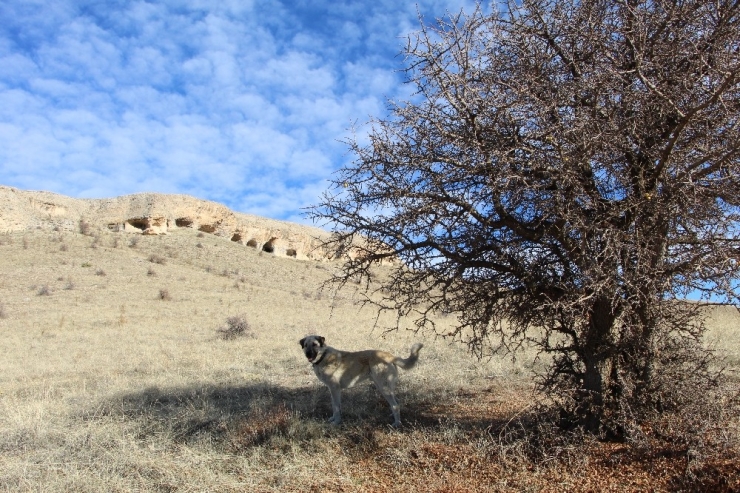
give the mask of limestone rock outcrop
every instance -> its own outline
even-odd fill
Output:
[[[235,212],[220,204],[183,195],[144,193],[123,196],[107,199],[76,199],[54,193],[41,191],[27,191],[0,185],[0,233],[5,232],[38,229],[79,231],[83,228],[90,229],[107,229],[114,232],[151,235],[166,234],[176,229],[189,228],[223,238],[276,255],[303,259],[324,260],[332,258],[333,254],[318,248],[321,242],[329,233],[317,228]]]

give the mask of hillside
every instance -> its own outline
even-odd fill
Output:
[[[0,232],[14,232],[40,229],[48,231],[80,231],[80,227],[87,228],[87,233],[103,230],[154,235],[166,234],[179,229],[192,229],[227,239],[239,244],[278,255],[319,260],[326,258],[326,253],[315,248],[319,245],[319,238],[326,237],[327,233],[321,229],[234,212],[220,204],[183,195],[143,193],[107,199],[75,199],[50,192],[36,191],[26,191],[0,185]]]
[[[463,347],[434,336],[409,331],[383,332],[396,319],[356,305],[364,293],[354,284],[338,292],[321,287],[337,265],[321,256],[312,257],[308,247],[318,229],[236,214],[222,206],[188,197],[147,194],[92,201],[2,187],[0,207],[0,492],[195,491],[440,491],[740,491],[739,421],[737,415],[711,414],[689,424],[702,429],[701,441],[688,443],[663,439],[661,433],[684,424],[669,419],[636,443],[607,443],[585,437],[565,440],[543,428],[528,429],[526,418],[542,400],[533,392],[532,375],[542,364],[529,349],[512,359],[473,360]],[[343,426],[333,428],[324,422],[332,413],[327,389],[317,381],[297,342],[312,333],[323,335],[331,346],[349,350],[380,348],[405,357],[414,341],[424,342],[418,367],[400,374],[401,431],[391,430],[389,406],[371,385],[362,385],[343,393]],[[740,382],[740,317],[735,307],[714,307],[707,312],[711,330],[706,341],[726,359],[728,380],[726,407],[736,405]],[[455,321],[450,316],[436,318],[440,331]],[[246,232],[241,240],[233,239],[236,231]],[[274,237],[272,252],[263,246]]]

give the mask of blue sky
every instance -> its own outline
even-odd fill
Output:
[[[139,192],[182,193],[220,202],[238,211],[306,223],[300,209],[316,202],[333,171],[353,158],[339,140],[347,136],[350,125],[386,115],[386,99],[404,99],[412,88],[403,85],[401,49],[406,35],[418,28],[417,8],[429,22],[447,12],[472,11],[472,1],[424,0],[417,3],[392,0],[352,1],[207,0],[135,1],[111,0],[2,0],[0,10],[0,184],[34,190],[46,190],[80,198],[101,198]]]

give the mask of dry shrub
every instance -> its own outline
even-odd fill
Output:
[[[90,223],[85,220],[81,219],[79,222],[79,232],[84,235],[87,236],[91,235],[92,229],[92,227]]]
[[[645,412],[630,433],[630,443],[638,452],[649,453],[661,452],[676,454],[685,459],[685,474],[674,477],[675,489],[700,491],[738,491],[740,487],[740,393],[738,382],[720,373],[710,371],[707,360],[702,366],[698,352],[689,352],[683,361],[675,359],[663,367],[659,378],[656,402],[649,413]],[[735,464],[733,471],[725,470],[728,462]],[[720,476],[714,473],[724,471]],[[735,481],[732,485],[725,481]]]
[[[249,324],[244,315],[230,317],[227,319],[226,326],[218,329],[221,338],[225,340],[231,340],[240,337],[254,337]]]
[[[7,313],[5,309],[5,307],[3,303],[0,303],[0,319],[4,319],[7,318]]]
[[[48,285],[43,285],[36,293],[40,296],[48,296],[52,294],[52,290]]]
[[[149,262],[150,262],[162,265],[166,264],[166,258],[161,256],[157,254],[151,254],[148,258]]]
[[[159,292],[159,299],[165,301],[169,301],[171,300],[171,296],[168,290],[166,289],[160,289]]]
[[[667,405],[662,409],[644,407],[627,416],[622,416],[621,421],[630,425],[625,438],[619,442],[607,433],[596,435],[586,432],[580,427],[567,427],[569,414],[558,405],[542,404],[528,408],[499,426],[492,426],[488,431],[498,461],[528,468],[554,467],[559,464],[571,471],[590,468],[596,463],[609,470],[609,474],[638,477],[648,481],[654,467],[664,467],[662,480],[674,491],[737,491],[740,486],[740,436],[738,432],[740,423],[740,392],[737,383],[716,381],[714,386],[698,388],[691,375],[682,374],[680,379],[674,380],[673,392],[661,391],[661,397]],[[596,491],[610,487],[608,476],[601,478],[588,474],[588,482]],[[667,374],[660,377],[667,379],[673,376]]]

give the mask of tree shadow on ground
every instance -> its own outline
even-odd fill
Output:
[[[138,438],[143,440],[153,436],[168,436],[173,442],[184,443],[205,438],[214,443],[224,442],[237,443],[237,448],[259,445],[276,437],[284,439],[302,441],[328,434],[339,435],[347,434],[351,442],[361,443],[366,433],[357,434],[359,429],[389,430],[392,417],[387,402],[371,384],[343,391],[342,411],[343,423],[339,426],[331,426],[326,422],[331,415],[330,392],[322,385],[292,388],[265,382],[242,385],[198,385],[166,388],[150,387],[137,392],[121,394],[108,399],[93,410],[83,413],[83,419],[96,419],[108,416],[131,423]],[[479,415],[455,411],[455,396],[440,397],[440,392],[431,392],[421,387],[408,386],[397,394],[401,403],[404,426],[398,431],[402,433],[412,431],[435,432],[454,423],[458,430],[487,430],[503,425],[509,417]]]
[[[406,385],[398,392],[404,425],[399,431],[390,428],[391,418],[388,404],[371,383],[343,392],[343,423],[339,427],[327,424],[331,409],[328,390],[322,385],[289,387],[267,382],[255,382],[242,385],[194,384],[190,386],[159,388],[152,387],[111,397],[81,414],[82,420],[113,420],[139,441],[157,443],[161,446],[180,445],[212,448],[228,454],[249,455],[254,451],[267,460],[288,455],[299,449],[311,454],[329,452],[328,457],[337,450],[349,457],[386,471],[398,462],[422,475],[430,467],[443,466],[463,470],[471,460],[492,475],[511,465],[522,467],[581,464],[586,456],[617,477],[624,466],[645,476],[659,466],[673,468],[668,474],[672,485],[691,491],[699,486],[716,485],[715,491],[730,491],[738,482],[736,461],[720,459],[694,469],[691,479],[685,473],[685,451],[667,457],[662,449],[643,452],[625,447],[600,447],[593,442],[581,443],[585,437],[561,433],[536,421],[537,411],[519,403],[510,406],[512,395],[504,392],[511,382],[494,385],[487,389],[463,393],[416,384]],[[712,477],[716,470],[720,479]]]

